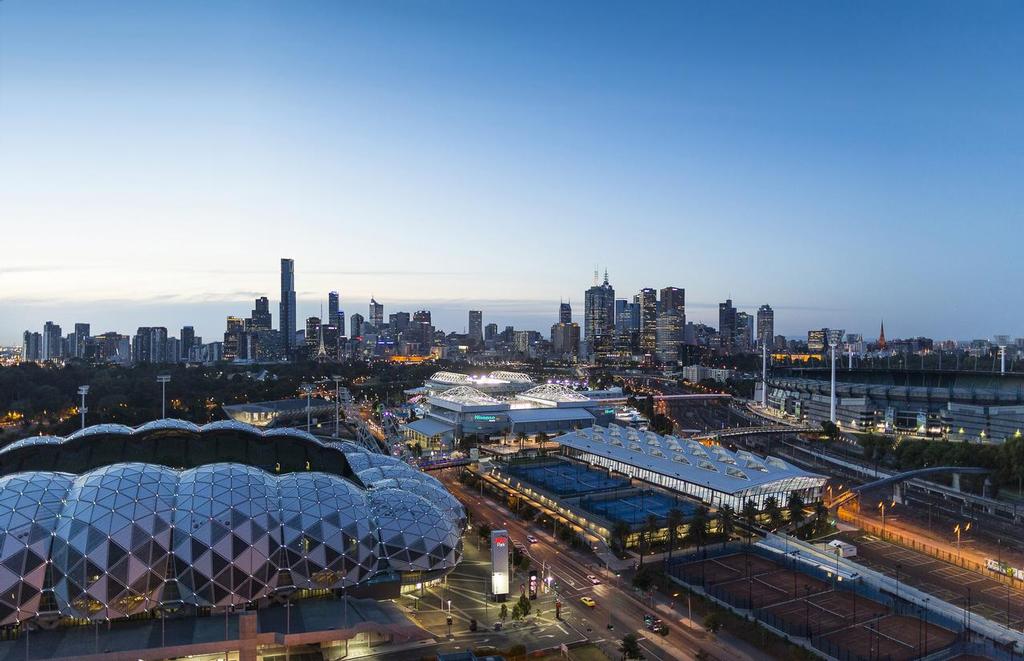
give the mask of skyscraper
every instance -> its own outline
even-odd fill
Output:
[[[384,306],[371,297],[369,305],[369,311],[368,322],[378,331],[382,330],[384,315]]]
[[[272,316],[269,310],[269,299],[266,297],[260,297],[255,300],[255,306],[251,314],[251,319],[250,328],[253,330],[272,330]]]
[[[407,312],[400,311],[389,315],[389,320],[388,324],[392,335],[396,337],[400,334],[404,332],[409,328],[411,320],[411,315]]]
[[[22,360],[27,362],[30,361],[37,361],[41,359],[41,351],[42,337],[40,333],[26,330],[23,334],[23,341]]]
[[[759,345],[764,344],[770,352],[774,347],[774,313],[772,308],[767,304],[760,306],[757,312],[757,337]]]
[[[496,340],[498,333],[498,327],[496,323],[490,323],[485,326],[484,335],[485,341],[492,341]]]
[[[568,302],[560,302],[559,311],[559,316],[558,323],[568,324],[572,323],[572,313],[571,304]]]
[[[321,341],[321,318],[313,316],[306,319],[305,325],[304,344],[307,357],[311,358],[315,358]]]
[[[191,349],[196,344],[194,326],[183,326],[180,331],[181,355],[183,362],[189,362]]]
[[[651,288],[644,288],[638,293],[637,301],[640,305],[640,347],[645,352],[653,353],[656,347],[658,305],[656,289]]]
[[[483,344],[482,319],[482,311],[476,310],[470,310],[468,314],[468,336],[469,342],[476,344]]]
[[[744,312],[737,312],[736,317],[736,336],[734,342],[734,347],[739,351],[751,351],[755,338],[754,333],[754,316]]]
[[[362,336],[362,329],[364,322],[364,318],[361,314],[356,313],[352,315],[350,322],[350,337],[354,338]]]
[[[584,338],[591,352],[609,349],[614,339],[614,302],[615,296],[613,287],[609,284],[607,270],[604,275],[604,280],[602,284],[597,284],[597,275],[595,271],[595,284],[585,292]]]
[[[242,318],[235,316],[228,316],[226,320],[226,328],[223,339],[223,356],[225,360],[233,360],[245,357],[246,352],[242,351],[242,346],[245,341],[245,325]]]
[[[294,276],[294,260],[286,258],[281,258],[281,297],[279,318],[282,350],[285,358],[290,360],[294,358],[295,348],[296,320],[296,298]]]
[[[672,308],[682,314],[684,326],[685,324],[685,289],[676,287],[669,286],[661,289],[658,307],[659,314],[667,311]]]
[[[340,297],[338,291],[331,291],[328,295],[328,324],[342,329],[342,323],[340,316]]]
[[[682,313],[676,308],[670,307],[665,311],[658,315],[656,327],[656,356],[662,363],[673,363],[678,361],[680,349],[684,339],[684,327]]]
[[[728,352],[732,351],[736,335],[736,309],[733,307],[731,299],[719,304],[719,331],[720,345],[723,351]]]
[[[430,310],[419,310],[414,313],[410,329],[410,341],[417,341],[420,345],[420,352],[424,354],[429,353],[433,342],[433,337],[434,329],[432,325],[432,318]]]

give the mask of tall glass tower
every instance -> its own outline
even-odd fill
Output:
[[[296,298],[294,278],[294,260],[287,258],[281,258],[281,295],[279,319],[281,340],[284,356],[289,360],[294,358],[295,351],[296,315]]]

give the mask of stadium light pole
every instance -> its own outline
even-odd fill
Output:
[[[162,395],[161,400],[162,411],[161,416],[162,419],[166,418],[166,384],[171,381],[171,376],[168,374],[157,375],[157,382],[161,384]]]
[[[88,394],[90,386],[88,385],[83,385],[78,388],[78,393],[81,397],[80,411],[81,419],[81,428],[84,429],[85,427],[87,409],[86,404],[86,395]]]
[[[763,407],[767,408],[767,343],[764,337],[762,337],[762,392],[761,403]]]
[[[831,354],[831,378],[830,401],[830,421],[835,425],[837,416],[836,413],[836,355],[837,343],[833,342],[830,342]]]
[[[307,400],[306,406],[307,420],[307,432],[311,432],[311,394],[313,390],[313,384],[303,384],[301,389],[305,392]]]
[[[331,379],[335,382],[336,388],[335,397],[336,407],[335,426],[334,435],[335,439],[339,437],[340,411],[340,382],[343,378],[339,375],[332,375]]]

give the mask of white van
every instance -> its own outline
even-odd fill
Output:
[[[828,550],[832,553],[837,553],[842,557],[846,558],[855,557],[857,554],[857,549],[855,545],[839,540],[833,540],[827,544]]]

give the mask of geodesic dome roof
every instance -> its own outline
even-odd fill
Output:
[[[461,559],[461,539],[457,524],[446,516],[426,499],[413,493],[392,487],[370,491],[368,497],[377,519],[381,544],[382,559],[391,570],[401,572],[434,572],[453,569]]]

